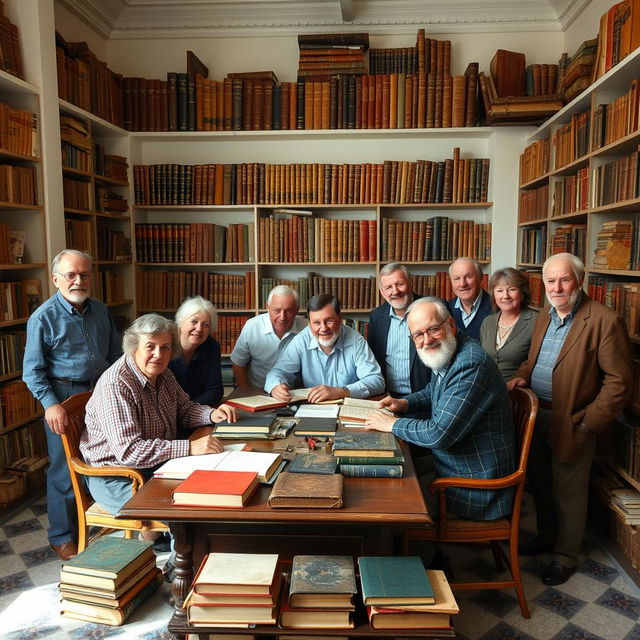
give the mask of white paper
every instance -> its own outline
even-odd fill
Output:
[[[317,418],[337,418],[340,407],[339,405],[325,405],[307,404],[299,407],[295,415],[296,418],[308,417]]]

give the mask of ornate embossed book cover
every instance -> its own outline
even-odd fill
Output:
[[[331,608],[343,608],[354,609],[352,595],[357,592],[353,560],[352,556],[322,555],[298,555],[293,558],[289,596],[289,602],[292,607]]]
[[[268,501],[268,505],[273,508],[340,508],[343,504],[343,478],[340,474],[326,475],[282,472],[277,478]]]
[[[397,449],[397,445],[394,434],[389,433],[368,431],[360,432],[337,432],[334,443],[334,455],[339,456],[347,455],[352,456],[389,457],[393,457]]]
[[[290,473],[331,474],[335,474],[337,466],[337,459],[331,454],[325,454],[317,452],[310,452],[312,453],[297,454],[288,469]]]

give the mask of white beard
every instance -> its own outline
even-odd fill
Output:
[[[317,338],[319,345],[324,348],[329,348],[333,346],[339,337],[339,333],[335,333],[329,338],[323,338],[319,336]]]
[[[418,356],[425,366],[433,370],[438,370],[446,366],[454,356],[457,345],[455,336],[450,331],[445,339],[441,340],[437,348],[428,348],[424,346],[417,350]]]

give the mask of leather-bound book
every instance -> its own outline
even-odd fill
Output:
[[[436,97],[435,102],[434,127],[438,128],[442,128],[443,108],[443,75],[439,73],[436,76],[436,86],[435,93]]]
[[[433,126],[433,124],[429,125],[427,122],[428,117],[427,115],[428,103],[431,97],[427,95],[427,73],[417,73],[417,128],[423,128],[426,126]]]
[[[148,107],[147,100],[147,80],[140,77],[138,87],[138,93],[139,101],[138,99],[139,117],[139,126],[141,131],[148,131],[147,108]]]
[[[426,103],[426,122],[422,125],[432,129],[435,125],[436,101],[436,81],[437,75],[434,73],[430,73],[427,77],[427,81],[426,92],[427,96]]]
[[[253,125],[253,108],[254,80],[250,78],[240,80],[242,95],[241,93],[242,109],[241,130],[251,130]]]
[[[490,72],[495,84],[498,97],[517,96],[521,96],[525,94],[525,54],[521,53],[498,49],[491,61],[490,66]]]
[[[190,132],[196,130],[196,115],[195,92],[195,77],[193,73],[189,73],[187,76],[187,128]]]
[[[443,87],[442,110],[442,128],[448,128],[452,126],[452,77],[446,74],[443,78]]]
[[[478,72],[479,66],[477,62],[470,62],[465,72],[466,84],[465,117],[465,125],[463,126],[470,127],[475,126],[477,119],[477,106],[478,84]]]
[[[296,85],[296,128],[300,130],[305,129],[305,119],[306,115],[305,110],[305,80],[300,78]]]
[[[466,91],[466,83],[465,76],[454,76],[452,79],[452,104],[451,127],[465,127],[465,115],[466,111],[465,107]]]
[[[289,130],[295,130],[297,127],[298,110],[297,112],[298,104],[298,82],[289,83],[290,90],[289,91]]]
[[[157,131],[165,131],[169,130],[168,117],[168,110],[167,81],[157,80],[158,88],[159,115],[160,115],[159,121],[157,121]]]
[[[200,74],[196,73],[194,79],[195,101],[195,130],[200,131],[205,130],[204,117],[204,103],[205,99],[204,92],[204,79]]]
[[[290,126],[290,92],[292,83],[288,82],[283,82],[281,85],[281,96],[280,119],[280,129],[285,130],[289,130]]]
[[[243,83],[242,79],[231,79],[231,95],[232,99],[231,112],[231,129],[235,131],[243,130]]]

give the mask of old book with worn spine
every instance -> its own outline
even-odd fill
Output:
[[[351,556],[326,555],[296,555],[293,559],[290,582],[289,597],[289,603],[292,607],[309,608],[325,608],[354,609],[353,596],[357,591],[353,560]]]
[[[282,472],[278,477],[274,485],[268,500],[268,505],[273,508],[340,508],[343,504],[343,478],[340,474],[328,475],[293,473]]]

